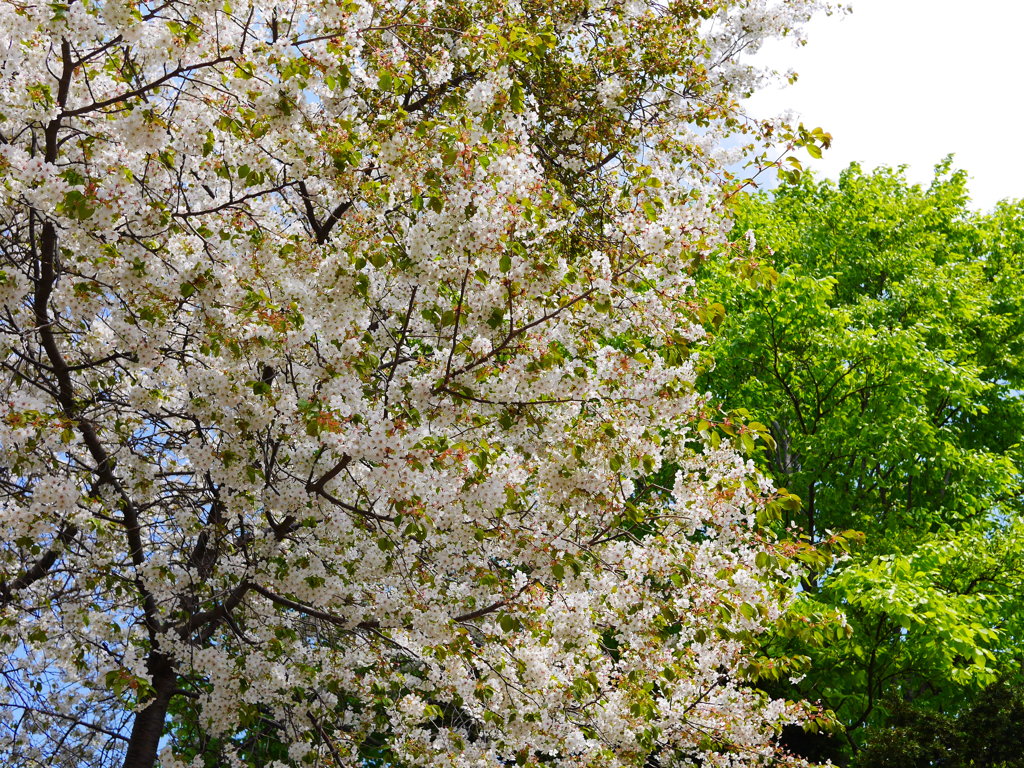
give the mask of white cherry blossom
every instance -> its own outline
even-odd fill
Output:
[[[769,164],[757,147],[790,129],[742,115],[736,99],[762,80],[739,56],[766,37],[795,31],[818,4],[809,0],[634,1],[344,0],[36,3],[0,0],[0,334],[0,752],[11,765],[116,766],[474,766],[641,766],[654,753],[662,766],[762,764],[775,759],[778,729],[801,718],[801,708],[768,699],[744,678],[756,637],[782,614],[790,565],[753,523],[774,494],[729,440],[712,440],[700,422],[717,418],[694,385],[704,331],[690,273],[695,262],[728,249],[727,201],[744,182],[731,179],[730,163]]]

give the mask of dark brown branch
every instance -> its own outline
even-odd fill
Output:
[[[178,630],[178,635],[184,639],[200,628],[205,628],[203,634],[204,639],[209,639],[213,630],[224,618],[240,604],[249,590],[253,585],[247,581],[243,581],[219,604],[210,610],[195,614],[183,625]]]
[[[332,504],[355,514],[371,519],[383,522],[395,522],[399,519],[393,516],[383,515],[369,510],[365,510],[342,501],[325,490],[320,489],[315,492]]]
[[[458,304],[455,311],[454,325],[452,333],[452,343],[446,363],[445,373],[442,387],[447,387],[452,375],[451,370],[452,363],[458,340],[458,336],[465,297],[467,283],[470,272],[468,267],[464,273],[461,284]]]
[[[401,356],[401,352],[406,340],[417,293],[418,286],[414,286],[412,289],[406,314],[403,320],[402,328],[395,346],[394,360],[391,362],[385,383],[385,405],[387,405],[388,390],[395,374],[398,366],[403,359]]]
[[[348,467],[351,462],[351,457],[346,453],[335,466],[319,478],[317,481],[309,483],[306,488],[308,492],[317,493],[323,490],[327,484]]]
[[[121,499],[122,521],[131,561],[138,573],[145,560],[139,511],[114,474],[114,463],[101,442],[95,424],[83,415],[76,397],[70,368],[61,351],[49,312],[49,302],[58,277],[58,238],[55,224],[48,219],[43,223],[38,249],[34,248],[36,260],[36,272],[32,303],[36,332],[57,382],[57,401],[64,415],[75,424],[95,465],[91,470],[97,480],[97,486],[108,485]],[[160,649],[159,636],[162,629],[156,601],[138,575],[133,581],[142,602],[143,620],[150,639],[150,649],[146,661],[155,694],[151,702],[134,716],[123,768],[143,768],[154,763],[176,677],[173,660]],[[64,118],[78,112],[64,112],[75,67],[69,42],[61,40],[62,68],[57,90],[57,106],[63,111],[44,128],[44,161],[56,165],[58,158],[59,136]],[[57,559],[50,563],[39,562],[41,574],[45,574]],[[109,103],[127,98],[132,94],[124,94]],[[30,217],[37,215],[30,210]]]
[[[538,582],[529,580],[525,585],[518,590],[514,595],[481,608],[458,616],[454,617],[453,621],[458,622],[463,622],[475,620],[498,610],[501,608],[510,604],[526,591],[526,590]]]
[[[348,209],[353,205],[353,201],[344,201],[337,206],[323,223],[319,222],[314,209],[311,196],[304,182],[299,180],[297,184],[302,200],[307,220],[314,234],[316,243],[321,245],[327,242],[333,228]]]
[[[259,585],[251,584],[251,589],[277,605],[294,610],[306,615],[347,630],[364,629],[374,629],[379,628],[379,622],[374,621],[368,622],[361,622],[353,626],[347,621],[334,615],[295,601],[275,593]]]
[[[139,97],[173,79],[180,76],[234,60],[232,56],[222,56],[209,61],[187,66],[179,66],[148,84],[127,92],[71,110],[63,110],[53,123],[59,123],[62,118],[76,116],[103,109],[133,98]],[[58,103],[62,105],[67,96],[65,90],[65,99],[61,100],[58,95]]]
[[[22,574],[9,583],[0,580],[0,604],[10,603],[14,597],[14,593],[21,590],[46,576],[59,557],[61,552],[79,533],[78,527],[72,524],[65,524],[61,529],[57,537],[60,547],[52,547],[46,552],[29,568]]]
[[[346,620],[332,614],[277,594],[261,586],[254,584],[250,584],[250,589],[258,593],[277,605],[294,610],[308,616],[322,620],[334,626],[351,631],[362,629],[370,629],[377,630],[386,628],[381,626],[379,622],[374,620],[361,622],[353,625]],[[511,596],[470,612],[453,617],[451,620],[457,623],[472,621],[494,612],[511,603],[537,582],[530,581],[518,590]]]
[[[121,733],[103,727],[80,719],[75,716],[50,710],[25,705],[12,702],[6,702],[5,707],[18,708],[27,712],[35,713],[41,715],[65,720],[70,722],[74,725],[102,734],[115,739],[127,742],[128,738]]]
[[[210,208],[198,210],[189,210],[172,214],[177,217],[185,219],[212,214],[233,207],[249,200],[259,198],[264,196],[282,191],[295,184],[295,182],[284,182],[277,186],[256,191],[228,201]]]
[[[321,233],[317,238],[317,244],[324,244],[329,237],[331,232],[336,224],[344,214],[352,205],[352,201],[345,201],[336,206],[332,212],[321,226]]]
[[[545,313],[538,318],[517,328],[510,328],[504,339],[489,352],[446,374],[443,384],[432,390],[432,394],[440,394],[447,386],[450,379],[459,376],[472,370],[506,350],[515,339],[533,328],[558,316],[566,310],[587,299],[597,291],[596,286],[577,295],[554,310]],[[629,272],[639,259],[614,274],[612,279],[620,277]]]
[[[477,76],[478,72],[475,70],[470,70],[455,77],[435,89],[430,89],[420,98],[413,102],[407,102],[403,105],[403,109],[408,113],[418,111],[424,107],[431,101],[439,96],[443,96],[448,92],[453,89]]]

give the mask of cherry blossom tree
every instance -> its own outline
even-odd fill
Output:
[[[585,766],[758,763],[774,758],[773,734],[802,713],[746,684],[753,638],[782,612],[789,562],[753,521],[780,500],[729,439],[719,440],[693,381],[703,329],[689,271],[694,262],[725,246],[726,201],[743,185],[728,169],[770,162],[757,146],[801,140],[785,123],[749,119],[737,102],[763,79],[739,58],[769,35],[794,34],[816,4],[802,0],[520,0],[71,1],[3,0],[0,63],[0,660],[0,755],[16,766],[274,765]]]

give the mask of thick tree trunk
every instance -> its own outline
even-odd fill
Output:
[[[136,715],[122,768],[153,768],[156,762],[159,745],[169,704],[175,688],[176,678],[172,664],[168,658],[162,654],[155,652],[150,655],[148,665],[156,693],[154,700],[143,710]]]

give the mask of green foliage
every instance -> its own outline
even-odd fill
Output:
[[[972,703],[954,716],[940,713],[905,702],[895,701],[890,704],[891,716],[885,726],[872,733],[856,761],[857,768],[931,768],[936,765],[945,768],[1024,768],[1024,688],[998,683],[989,687]]]
[[[758,243],[748,263],[708,266],[700,288],[708,300],[723,302],[726,312],[711,354],[718,363],[707,381],[730,411],[742,406],[769,428],[775,447],[758,454],[763,470],[803,500],[799,509],[786,509],[783,522],[797,539],[816,545],[847,529],[862,531],[865,543],[805,583],[795,614],[802,631],[781,631],[766,654],[811,656],[811,671],[791,695],[819,700],[845,724],[846,750],[856,752],[868,733],[895,718],[892,702],[912,698],[920,711],[951,711],[1003,675],[1019,675],[1024,639],[1024,533],[1021,467],[1024,430],[1024,204],[1002,204],[990,216],[969,211],[964,177],[945,161],[928,188],[908,184],[900,170],[881,169],[867,175],[855,164],[837,182],[819,182],[806,174],[774,195],[743,198],[736,205],[737,235],[752,229]],[[835,612],[844,612],[852,630],[849,637],[834,631]]]

